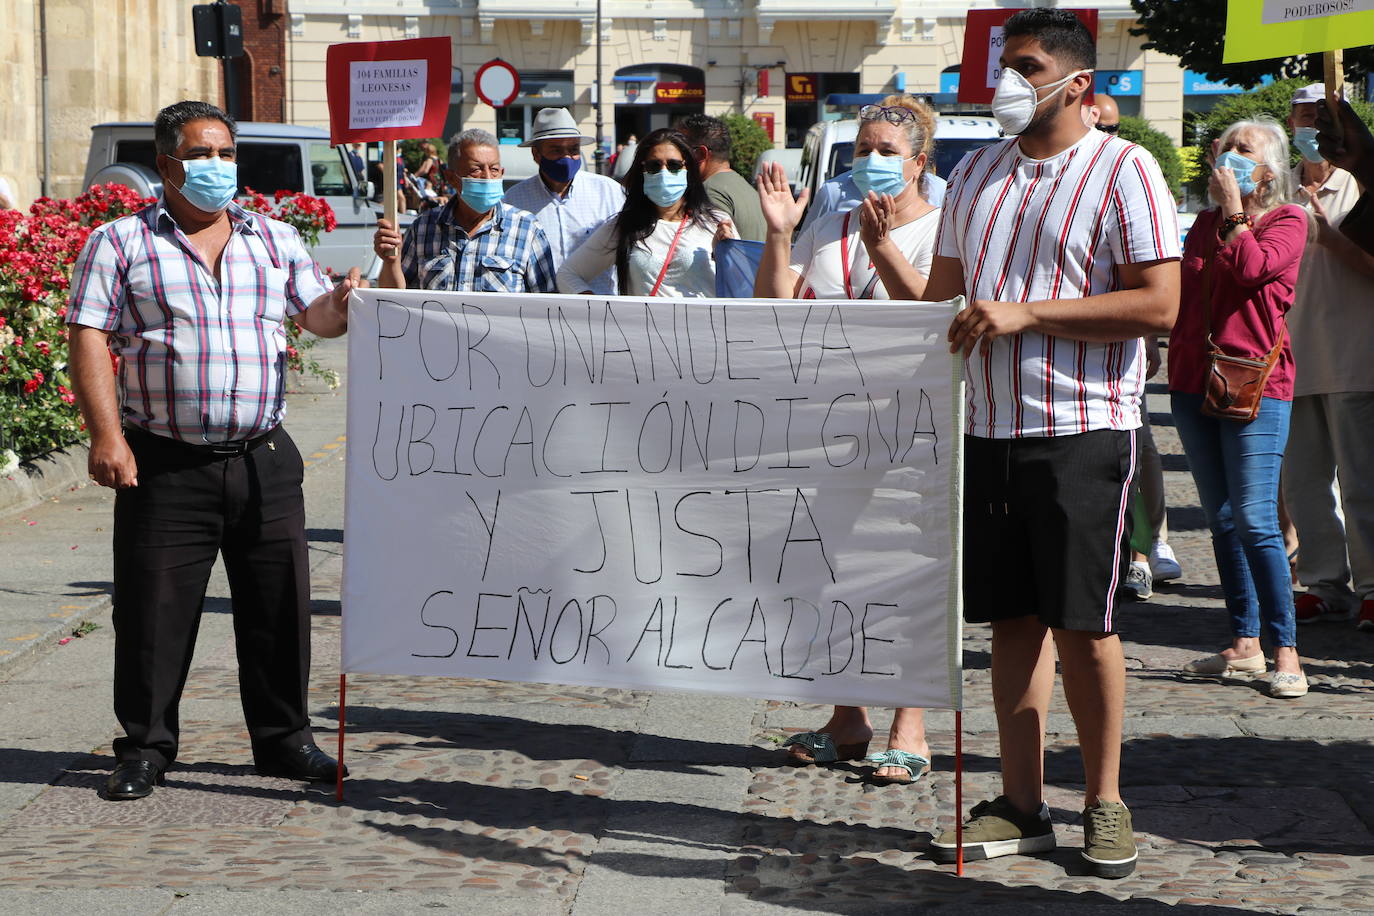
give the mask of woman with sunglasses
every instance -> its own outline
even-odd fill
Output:
[[[912,96],[894,95],[861,110],[853,161],[853,177],[864,199],[857,209],[828,215],[812,223],[791,245],[792,235],[805,210],[808,192],[793,200],[782,165],[774,163],[760,175],[758,187],[767,229],[764,251],[755,286],[755,295],[764,298],[874,299],[921,299],[932,259],[940,212],[923,197],[923,177],[936,126],[931,110]],[[837,706],[821,730],[793,736],[787,743],[789,764],[806,765],[864,758],[876,767],[871,780],[878,784],[910,784],[931,768],[922,709],[896,709],[886,751],[865,757],[873,730],[866,708]]]
[[[625,180],[627,196],[621,214],[603,224],[569,255],[557,272],[558,291],[573,294],[590,294],[593,280],[614,264],[621,296],[709,297],[715,295],[715,264],[711,253],[715,239],[737,236],[729,219],[709,206],[706,189],[686,138],[673,129],[657,129],[638,145]]]

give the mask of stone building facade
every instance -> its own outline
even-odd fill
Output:
[[[0,106],[0,173],[14,186],[19,205],[25,206],[41,193],[43,169],[42,50],[47,49],[49,189],[53,196],[69,196],[80,191],[92,125],[110,121],[151,119],[161,106],[186,98],[219,98],[215,62],[195,57],[189,4],[182,0],[121,0],[116,4],[99,0],[0,0],[0,73],[0,84],[7,88],[6,104]],[[46,11],[46,31],[40,29],[40,6]]]
[[[951,90],[963,52],[965,16],[970,8],[1007,8],[1002,0],[950,3],[939,0],[602,0],[600,112],[607,144],[667,123],[684,113],[740,111],[771,127],[778,145],[798,145],[806,129],[817,120],[842,114],[825,103],[834,96],[882,93],[900,89],[952,102]],[[290,73],[288,115],[294,123],[324,125],[327,120],[324,86],[325,48],[335,42],[445,36],[453,40],[454,67],[448,133],[459,127],[484,127],[510,139],[524,134],[533,111],[550,104],[569,107],[587,134],[595,135],[597,104],[595,0],[290,0],[288,47]],[[1202,85],[1183,71],[1174,58],[1141,49],[1142,39],[1128,34],[1136,20],[1128,0],[1103,0],[1093,5],[1099,13],[1099,89],[1116,95],[1124,113],[1137,113],[1180,142],[1185,107],[1210,105],[1225,89],[1212,84],[1204,90],[1208,97],[1189,98],[1189,88]],[[495,57],[508,61],[522,74],[523,92],[513,105],[498,111],[480,102],[470,83],[480,66]]]

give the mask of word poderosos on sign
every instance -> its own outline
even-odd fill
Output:
[[[350,316],[349,458],[343,620],[343,668],[348,672],[421,674],[681,690],[853,704],[959,706],[956,534],[961,455],[959,368],[943,342],[954,304],[703,301],[358,290]]]

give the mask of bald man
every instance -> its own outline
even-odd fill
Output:
[[[1110,134],[1118,133],[1120,118],[1119,107],[1111,96],[1104,93],[1095,95],[1094,105],[1084,107],[1086,123],[1091,126]]]

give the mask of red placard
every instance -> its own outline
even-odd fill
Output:
[[[394,41],[345,43],[328,46],[326,60],[326,86],[330,120],[331,144],[432,137],[441,134],[449,106],[451,71],[451,41],[447,36]]]
[[[775,141],[775,115],[771,113],[756,112],[751,115],[753,121],[762,127],[766,132],[770,141]]]
[[[1001,52],[1000,29],[1004,22],[1018,11],[1014,9],[972,10],[967,15],[963,55],[960,68],[957,100],[961,103],[989,104],[992,100],[1000,70],[997,62]],[[1089,30],[1095,42],[1097,34],[1097,9],[1073,9],[1072,11]],[[1091,89],[1085,101],[1092,102]]]
[[[705,92],[704,83],[659,81],[655,85],[655,102],[662,104],[683,104],[704,102]]]
[[[474,78],[474,89],[480,100],[494,108],[500,108],[509,105],[519,94],[521,82],[518,72],[515,67],[502,59],[496,58],[484,64],[478,69]]]

